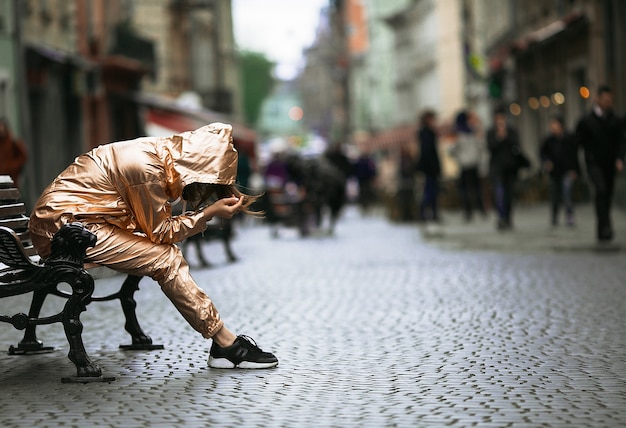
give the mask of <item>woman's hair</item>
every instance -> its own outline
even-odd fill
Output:
[[[249,207],[262,195],[251,195],[240,191],[236,185],[226,185],[202,183],[192,183],[184,186],[182,193],[182,198],[191,204],[192,209],[197,210],[213,203],[219,199],[231,197],[243,198],[243,203],[241,209],[243,213],[259,217],[264,215],[264,211],[254,211]]]
[[[550,115],[550,120],[558,122],[563,128],[565,124],[563,116],[556,114],[551,116]]]
[[[469,116],[468,112],[464,110],[458,113],[456,117],[455,124],[455,131],[458,133],[471,133],[472,130],[469,124]]]
[[[436,114],[434,110],[428,109],[424,111],[423,111],[419,118],[419,123],[421,128],[429,126],[429,122],[430,120],[435,118]]]

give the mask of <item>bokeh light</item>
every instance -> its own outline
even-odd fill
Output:
[[[588,88],[584,86],[583,86],[579,88],[579,93],[582,98],[587,99],[590,97],[590,92]]]
[[[509,107],[510,113],[515,116],[519,116],[521,113],[521,106],[517,103],[511,103]]]
[[[303,117],[303,109],[298,106],[294,106],[289,109],[288,115],[291,120],[298,121],[302,119]]]
[[[560,92],[555,92],[552,96],[552,102],[556,105],[560,105],[564,104],[565,100],[565,99],[564,95]]]

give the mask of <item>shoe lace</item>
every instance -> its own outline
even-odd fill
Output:
[[[259,347],[254,339],[249,336],[245,335],[239,335],[238,337],[242,338],[244,341],[248,342],[249,345],[255,349],[259,351],[261,351],[260,347]]]

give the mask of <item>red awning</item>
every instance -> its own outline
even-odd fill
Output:
[[[383,131],[364,140],[360,144],[363,149],[368,150],[383,150],[402,146],[415,140],[415,126],[409,125],[403,125]]]
[[[235,147],[241,152],[245,153],[252,159],[256,159],[256,131],[231,120],[225,115],[205,109],[191,108],[179,105],[173,100],[145,94],[135,96],[135,100],[145,108],[145,113],[144,117],[146,132],[149,136],[167,136],[196,129],[213,122],[219,122],[231,124],[233,128],[233,138]]]

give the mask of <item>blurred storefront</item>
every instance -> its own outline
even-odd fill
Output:
[[[574,2],[559,2],[549,5],[539,0],[525,2],[512,2],[501,5],[508,20],[504,31],[495,34],[487,41],[490,69],[490,89],[493,106],[500,104],[508,106],[514,123],[519,128],[522,144],[533,161],[534,171],[539,172],[538,147],[548,131],[548,123],[551,116],[558,115],[563,117],[568,131],[574,132],[577,122],[591,107],[597,88],[603,84],[611,85],[615,95],[615,111],[622,116],[626,110],[626,82],[623,77],[626,73],[626,28],[622,25],[626,20],[626,3],[618,0],[582,0]],[[622,177],[617,183],[616,202],[626,206],[626,198],[620,189],[626,189],[626,184]],[[589,190],[582,184],[581,197],[587,199]]]

